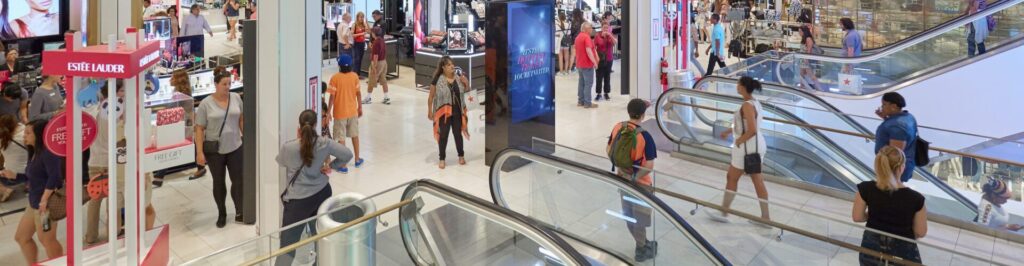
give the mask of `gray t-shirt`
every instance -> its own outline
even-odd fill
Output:
[[[204,127],[204,140],[213,141],[220,141],[219,154],[227,154],[239,148],[242,144],[240,122],[242,115],[242,98],[236,93],[229,93],[230,109],[227,113],[227,121],[224,123],[225,115],[225,109],[221,106],[217,104],[212,95],[207,97],[202,100],[195,112],[195,124]],[[224,128],[221,133],[222,123]]]
[[[48,120],[58,113],[58,111],[64,107],[65,100],[63,94],[62,96],[58,88],[46,89],[40,87],[35,90],[32,96],[28,112],[29,120],[44,119]]]
[[[332,169],[341,167],[353,159],[353,153],[346,147],[328,138],[321,137],[316,140],[314,146],[312,166],[304,167],[300,153],[301,149],[301,143],[298,138],[287,142],[282,146],[276,158],[277,162],[282,166],[286,168],[286,174],[283,178],[286,186],[282,191],[288,190],[284,197],[285,201],[310,197],[318,192],[328,185],[328,176],[322,173],[321,170],[323,163],[330,155],[336,158],[329,164]],[[295,179],[291,186],[286,185],[294,179]],[[296,177],[296,174],[301,168],[301,172]]]
[[[0,115],[9,114],[15,116],[16,120],[19,121],[22,119],[19,113],[21,105],[28,102],[28,93],[22,88],[22,96],[21,100],[15,99],[8,100],[6,97],[0,97]]]

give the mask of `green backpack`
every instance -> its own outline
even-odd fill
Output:
[[[642,137],[643,128],[638,125],[631,127],[629,122],[622,122],[619,131],[614,135],[608,150],[608,156],[613,164],[612,172],[615,172],[617,166],[620,172],[631,177],[631,181],[636,181],[636,177],[634,171],[634,162],[632,154],[637,145],[639,137]]]

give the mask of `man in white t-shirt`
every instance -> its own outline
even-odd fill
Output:
[[[351,56],[353,55],[352,45],[354,44],[354,37],[351,30],[352,22],[351,14],[346,12],[342,16],[342,21],[337,25],[336,30],[339,46],[339,58],[341,54],[347,54]]]

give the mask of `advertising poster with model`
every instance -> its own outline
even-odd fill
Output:
[[[16,39],[49,36],[60,34],[60,23],[61,19],[60,0],[0,0],[0,37],[0,41],[4,41]]]
[[[448,41],[448,50],[453,51],[463,51],[468,49],[468,30],[465,28],[449,28],[447,33]]]

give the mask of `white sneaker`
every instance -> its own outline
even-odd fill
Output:
[[[708,215],[711,220],[722,223],[731,223],[730,219],[721,212],[720,211],[709,208],[703,208],[704,212]]]
[[[372,99],[368,97],[363,99],[362,104],[372,104]]]
[[[755,226],[766,229],[770,229],[774,228],[774,227],[768,224],[755,220],[747,220],[748,222],[749,223]]]

